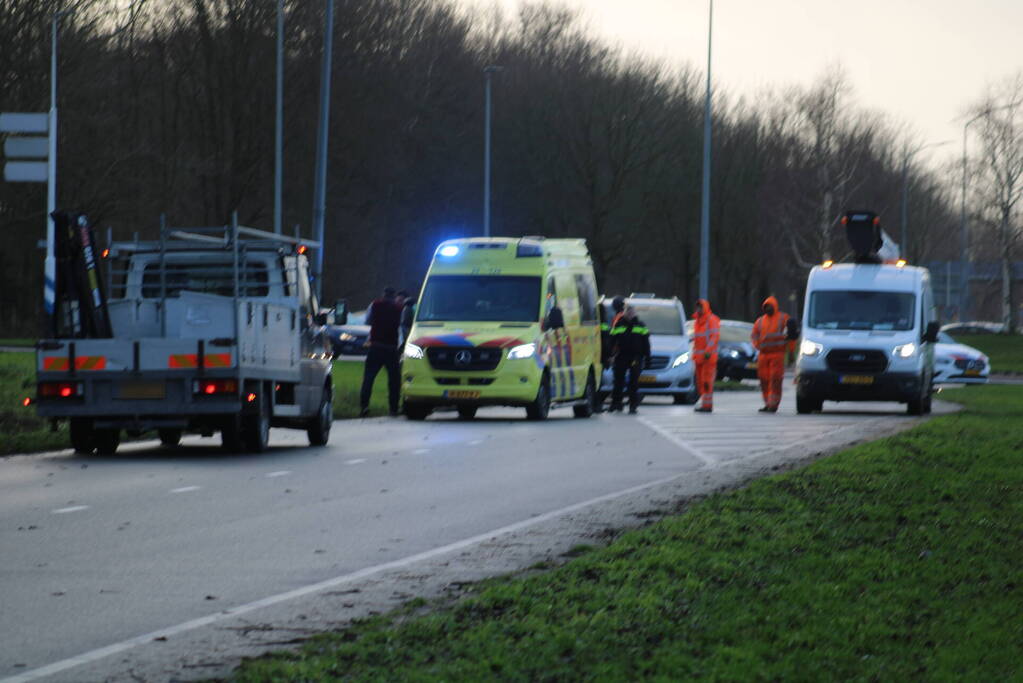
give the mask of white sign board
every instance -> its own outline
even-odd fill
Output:
[[[48,157],[48,137],[33,136],[15,137],[7,137],[4,143],[4,156],[10,159],[44,159]]]
[[[44,134],[48,133],[48,114],[44,113],[0,113],[0,133],[39,133]]]
[[[5,164],[4,169],[4,180],[8,182],[47,182],[48,178],[48,164],[44,161],[40,162],[32,161],[10,161]]]

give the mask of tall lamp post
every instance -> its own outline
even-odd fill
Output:
[[[967,133],[969,126],[978,120],[994,112],[1010,108],[1012,104],[996,107],[990,107],[982,111],[966,122],[963,128],[963,145],[961,199],[960,234],[960,280],[959,303],[959,319],[964,320],[967,307],[969,303],[969,274],[970,264],[968,252],[969,248],[969,241],[967,223],[966,197],[967,189]]]
[[[925,149],[942,146],[951,143],[951,139],[938,142],[930,143],[919,146],[911,151],[907,151],[903,159],[902,182],[901,223],[900,246],[900,257],[908,260],[909,249],[908,246],[908,194],[909,184],[908,173],[910,160],[918,153]]]
[[[316,289],[317,299],[322,297],[324,241],[325,201],[326,187],[326,174],[328,159],[328,132],[330,113],[330,96],[332,65],[332,49],[334,0],[326,0],[323,57],[321,79],[317,150],[315,174],[313,222],[314,237],[319,243],[319,247],[316,251]]]
[[[47,314],[52,322],[55,309],[55,293],[56,273],[54,248],[55,227],[52,215],[56,208],[57,133],[58,121],[57,96],[57,52],[59,23],[61,19],[74,11],[70,9],[55,13],[52,18],[51,39],[50,108],[48,122],[48,154],[46,240],[47,248],[44,265],[44,303]]]
[[[701,200],[701,224],[699,294],[700,298],[709,299],[709,270],[710,250],[709,219],[711,155],[711,63],[713,0],[709,0],[708,38],[707,77],[704,116],[703,172]]]
[[[282,233],[282,187],[283,181],[282,168],[283,146],[283,86],[284,38],[284,0],[278,0],[277,4],[276,47],[276,81],[275,104],[275,160],[274,183],[274,231],[277,235]]]
[[[483,219],[483,237],[490,237],[491,183],[491,134],[492,100],[491,89],[492,75],[504,69],[500,66],[492,65],[484,68],[485,80],[485,129],[484,152],[484,196]]]

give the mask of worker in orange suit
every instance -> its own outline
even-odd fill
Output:
[[[786,354],[793,355],[795,348],[795,341],[798,337],[797,325],[788,314],[780,311],[776,297],[770,296],[762,303],[763,314],[755,321],[751,337],[752,344],[758,351],[758,376],[765,405],[758,411],[776,413],[781,400]]]
[[[694,309],[694,324],[692,337],[693,347],[693,357],[696,367],[696,376],[697,388],[701,396],[701,404],[693,412],[710,413],[713,409],[713,392],[718,356],[718,347],[720,332],[720,319],[712,312],[709,302],[704,299],[699,299]]]

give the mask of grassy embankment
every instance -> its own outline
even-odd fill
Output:
[[[34,407],[25,408],[21,402],[26,396],[35,396],[35,353],[15,352],[0,352],[0,455],[70,448],[70,440],[66,421],[56,431],[52,431],[48,422],[36,416]],[[334,407],[335,416],[339,418],[356,417],[359,410],[359,391],[361,386],[363,365],[358,362],[339,362],[334,365],[335,402]],[[381,371],[376,380],[370,406],[372,415],[387,415],[387,396],[386,373]]]
[[[996,374],[1023,374],[1023,335],[980,334],[982,335],[953,335],[956,341],[976,348],[988,356],[991,362],[991,373]]]
[[[251,660],[235,673],[236,681],[419,680],[721,680],[1019,680],[1023,675],[1023,583],[1020,572],[1023,547],[1023,387],[991,386],[949,391],[943,397],[964,402],[965,411],[933,420],[906,433],[844,451],[800,470],[755,481],[743,489],[713,495],[646,528],[625,533],[606,548],[578,548],[570,562],[553,570],[482,582],[455,604],[412,602],[402,611],[361,621],[340,633],[314,637],[303,650]]]

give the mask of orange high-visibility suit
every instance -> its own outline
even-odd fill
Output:
[[[693,347],[693,357],[696,367],[696,377],[697,387],[701,397],[701,405],[698,412],[711,412],[713,407],[713,392],[718,356],[718,347],[720,332],[720,320],[718,316],[714,315],[708,301],[700,298],[692,319],[695,321],[692,335]]]
[[[758,364],[758,375],[765,404],[760,412],[776,412],[781,400],[785,363],[785,355],[787,351],[795,351],[795,340],[787,340],[789,315],[780,311],[775,297],[769,296],[761,306],[766,312],[755,321],[751,337],[752,344],[759,351]],[[772,314],[767,313],[768,306],[773,310]]]

